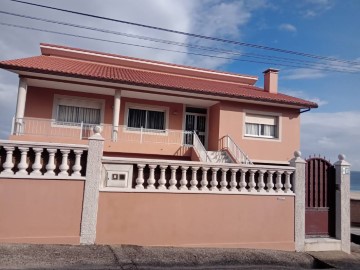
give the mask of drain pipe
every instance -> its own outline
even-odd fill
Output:
[[[300,114],[303,113],[307,112],[311,110],[311,108],[307,108],[309,109],[306,109],[302,111],[300,109]]]

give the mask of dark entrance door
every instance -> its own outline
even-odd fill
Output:
[[[305,204],[306,208],[305,215],[305,232],[307,237],[324,237],[335,236],[335,169],[333,165],[325,159],[313,157],[306,160],[306,189]]]
[[[189,107],[186,109],[185,120],[185,131],[191,132],[195,131],[203,145],[206,147],[206,115],[206,109],[194,108]],[[185,144],[187,144],[192,145],[193,141],[193,137],[192,134],[185,134]]]

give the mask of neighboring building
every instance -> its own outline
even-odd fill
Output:
[[[247,75],[235,74],[128,57],[48,44],[40,44],[42,55],[15,60],[1,61],[0,67],[20,75],[20,80],[17,105],[10,140],[87,144],[86,140],[91,134],[93,125],[100,125],[103,130],[102,134],[106,141],[104,150],[108,156],[132,157],[230,162],[248,162],[270,164],[287,164],[292,157],[294,150],[300,148],[300,109],[316,108],[318,104],[278,93],[278,70],[269,69],[264,72],[264,89],[255,86],[258,77]],[[197,151],[193,151],[194,139],[192,133],[196,130],[195,142]]]

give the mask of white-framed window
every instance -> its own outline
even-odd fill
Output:
[[[79,125],[82,123],[86,125],[99,125],[103,122],[104,106],[104,101],[100,100],[86,98],[66,96],[55,95],[54,98],[53,114],[53,118],[57,125],[66,125],[68,124],[74,126]]]
[[[137,104],[126,104],[126,113],[125,118],[126,116],[125,122],[128,130],[136,131],[142,128],[146,130],[153,131],[165,131],[167,129],[168,109],[164,107],[150,106],[143,105]]]
[[[245,118],[245,136],[248,137],[270,138],[272,139],[279,138],[279,116],[275,115],[267,115],[250,113],[246,113]]]

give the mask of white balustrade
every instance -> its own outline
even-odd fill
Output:
[[[210,183],[211,185],[210,189],[211,191],[215,191],[219,189],[218,188],[217,173],[219,169],[219,168],[214,167],[210,168],[212,169],[212,179]]]
[[[0,140],[0,150],[5,151],[5,162],[4,160],[4,155],[0,160],[3,170],[0,169],[0,177],[23,178],[35,179],[40,178],[44,178],[51,179],[55,178],[66,179],[76,179],[83,180],[86,178],[81,175],[81,157],[88,146],[80,145],[62,144],[31,142],[27,142],[4,140]],[[62,155],[61,160],[61,165],[56,159],[56,154],[59,150]],[[74,161],[74,165],[71,172],[69,164]],[[75,156],[75,160],[69,160],[70,153],[72,153],[70,158]],[[45,157],[48,153],[48,159],[46,163]],[[46,169],[46,173],[43,173],[42,168]]]
[[[232,164],[216,164],[215,168],[208,163],[181,161],[149,160],[126,158],[103,157],[103,163],[108,164],[135,164],[137,169],[137,178],[134,184],[130,184],[127,188],[117,188],[111,187],[112,192],[117,190],[127,192],[138,190],[142,192],[164,192],[187,193],[209,193],[271,195],[294,195],[291,182],[294,171],[294,167],[283,166]],[[145,167],[149,167],[149,172],[145,180],[143,171]],[[155,178],[155,171],[158,166],[160,169],[160,175],[158,179]]]

